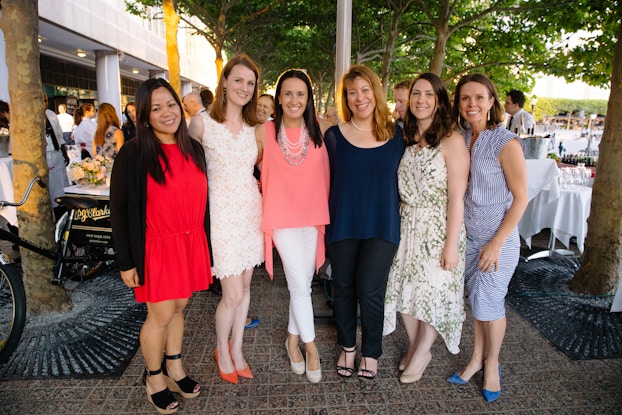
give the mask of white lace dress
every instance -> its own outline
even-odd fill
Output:
[[[211,232],[211,239],[214,261],[212,272],[216,277],[221,278],[239,274],[264,262],[264,243],[261,229],[262,219],[262,200],[253,171],[258,152],[255,137],[255,128],[245,125],[238,135],[234,136],[223,124],[215,122],[207,113],[200,113],[204,126],[202,144],[205,151],[207,162]]]

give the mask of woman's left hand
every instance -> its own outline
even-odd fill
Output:
[[[450,247],[445,245],[442,251],[441,256],[441,267],[445,270],[453,270],[457,266],[458,262],[458,251],[457,247]]]
[[[482,248],[478,257],[478,269],[479,269],[485,272],[498,271],[502,245],[497,243],[493,240],[491,241]]]

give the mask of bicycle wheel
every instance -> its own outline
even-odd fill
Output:
[[[4,264],[0,263],[0,363],[6,362],[18,344],[24,328],[26,316],[26,298],[21,275],[15,266],[11,264]]]

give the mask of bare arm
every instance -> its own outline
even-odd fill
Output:
[[[495,271],[498,271],[501,249],[505,241],[517,225],[521,218],[528,203],[527,184],[527,177],[525,161],[521,145],[515,138],[507,143],[501,152],[499,158],[508,187],[513,196],[513,201],[497,232],[491,241],[480,251],[478,268],[485,271],[490,271],[494,265]]]
[[[448,197],[446,239],[444,247],[441,256],[441,267],[446,270],[452,270],[458,265],[458,245],[460,232],[464,218],[464,196],[466,191],[469,172],[470,158],[466,145],[462,137],[455,131],[448,137],[443,139],[441,148],[445,161],[447,169],[447,189]]]
[[[265,123],[257,126],[255,130],[256,140],[258,151],[258,156],[256,164],[261,171],[261,162],[263,158],[263,151],[265,143],[266,136]]]
[[[198,115],[192,118],[188,127],[188,131],[190,136],[194,139],[200,143],[202,143],[203,128],[204,128],[202,116]]]
[[[322,135],[324,135],[328,128],[329,128],[333,125],[330,123],[323,118],[319,118],[319,124]]]
[[[117,129],[114,134],[114,139],[116,147],[116,152],[118,153],[121,148],[124,144],[124,135],[122,130],[121,129]]]

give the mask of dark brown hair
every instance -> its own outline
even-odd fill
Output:
[[[136,94],[137,141],[141,160],[145,163],[148,172],[156,182],[162,184],[166,181],[164,171],[170,169],[167,157],[163,151],[159,141],[149,124],[149,118],[151,111],[152,92],[162,87],[167,89],[171,93],[179,108],[181,120],[175,136],[179,148],[186,159],[190,157],[201,171],[206,173],[206,167],[204,151],[200,143],[190,137],[180,99],[175,91],[166,80],[159,78],[153,78],[145,81],[139,85]],[[165,169],[160,164],[160,159],[164,161]]]

